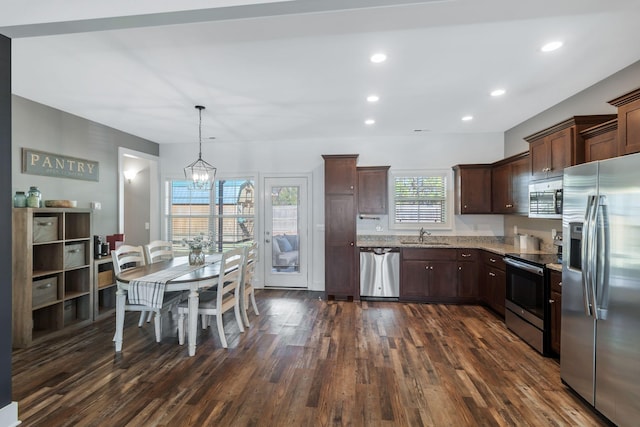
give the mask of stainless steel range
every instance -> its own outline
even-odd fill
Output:
[[[545,265],[554,262],[558,259],[556,254],[506,254],[504,258],[506,265],[506,276],[505,325],[540,353],[547,355],[549,346],[547,304],[545,304],[549,297],[549,289]]]

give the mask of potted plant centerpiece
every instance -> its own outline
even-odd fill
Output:
[[[212,247],[214,243],[213,237],[211,231],[207,234],[202,232],[195,236],[191,240],[183,239],[183,244],[189,247],[189,265],[203,265],[205,262],[205,251]]]

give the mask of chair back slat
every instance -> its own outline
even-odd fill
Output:
[[[174,258],[173,246],[171,242],[159,240],[155,240],[145,245],[144,249],[145,251],[146,259],[148,264],[165,260],[169,260]]]
[[[123,245],[111,252],[112,256],[114,272],[117,274],[129,268],[137,266],[145,265],[145,258],[142,246]]]

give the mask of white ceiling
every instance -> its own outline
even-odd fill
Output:
[[[0,6],[0,33],[13,38],[13,93],[159,143],[198,142],[196,103],[203,105],[203,139],[214,135],[217,142],[412,135],[416,128],[434,132],[502,132],[640,59],[640,2],[636,0],[456,0],[444,1],[338,0],[243,1],[167,0],[31,0],[27,9],[23,0],[4,0]],[[563,49],[547,54],[539,52],[540,45],[555,38],[564,41]],[[370,64],[369,55],[382,50],[389,56],[384,64]],[[491,98],[488,92],[500,86],[508,91],[502,98]],[[381,96],[377,105],[368,104],[365,99],[371,92]],[[369,117],[377,121],[372,127],[362,124]],[[461,122],[462,115],[474,115],[471,122]]]

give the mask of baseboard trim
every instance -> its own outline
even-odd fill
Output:
[[[7,427],[19,426],[22,422],[18,420],[18,402],[11,402],[10,404],[0,409],[0,426]]]

